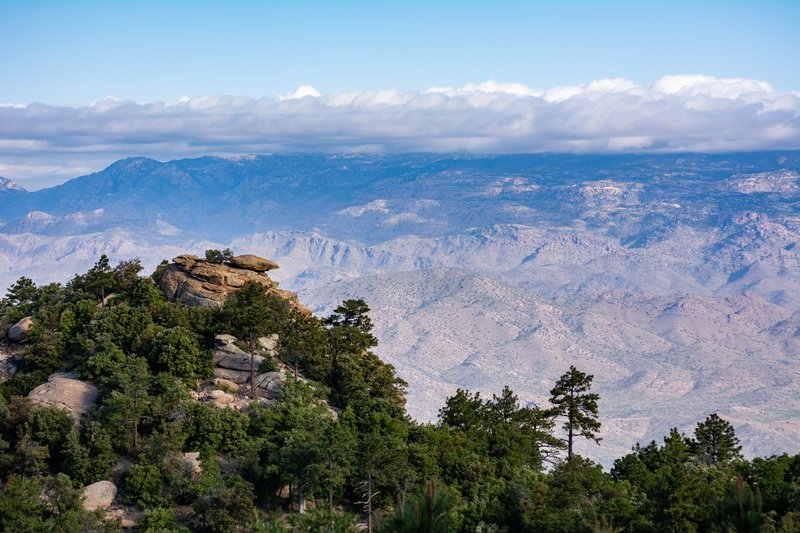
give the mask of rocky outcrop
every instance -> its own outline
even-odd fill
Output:
[[[237,291],[249,281],[260,283],[265,286],[267,293],[287,300],[291,307],[310,316],[311,310],[299,303],[296,293],[276,288],[277,284],[265,273],[279,267],[269,259],[247,254],[234,257],[226,264],[213,263],[192,255],[182,255],[175,258],[157,277],[157,283],[170,301],[178,301],[190,306],[220,307]]]
[[[85,487],[83,493],[84,500],[82,504],[85,511],[93,511],[108,509],[112,505],[117,494],[117,488],[115,484],[109,481],[99,481]]]
[[[213,385],[226,392],[232,393],[237,392],[240,388],[238,384],[232,381],[221,378],[215,378],[211,381]]]
[[[260,337],[256,340],[256,344],[261,350],[266,352],[273,357],[277,357],[279,338],[278,334],[271,334],[271,335]]]
[[[287,378],[286,374],[282,371],[275,371],[257,375],[255,381],[256,387],[255,391],[258,396],[267,400],[273,401],[277,399],[281,392],[286,382]]]
[[[202,466],[200,458],[200,452],[187,452],[182,454],[181,459],[181,463],[186,472],[191,476],[192,480],[197,480],[202,473]]]
[[[230,261],[230,263],[233,267],[259,272],[265,272],[271,270],[278,269],[279,267],[276,263],[268,259],[249,254],[234,256]]]
[[[213,403],[218,406],[223,406],[231,404],[235,402],[235,396],[218,389],[210,391],[208,395],[212,402]]]
[[[250,371],[239,371],[216,367],[213,371],[214,378],[232,382],[238,385],[240,385],[248,383],[250,378]]]
[[[20,343],[25,342],[31,329],[33,328],[34,324],[33,317],[28,316],[22,319],[15,324],[9,329],[7,334],[8,338],[11,342]]]
[[[57,373],[50,376],[47,382],[36,387],[28,394],[28,398],[34,403],[53,406],[67,410],[77,424],[82,416],[86,415],[97,400],[98,392],[97,388],[89,382],[80,380],[71,374]]]
[[[276,333],[256,339],[256,374],[251,383],[250,361],[250,354],[236,346],[237,338],[228,334],[220,334],[215,337],[216,347],[213,358],[215,366],[213,379],[190,393],[194,400],[206,402],[215,407],[234,409],[240,411],[247,409],[253,401],[271,405],[279,398],[293,371],[277,358],[280,339]],[[274,358],[273,362],[276,370],[265,372],[258,372],[258,367],[269,358]],[[319,403],[325,406],[330,417],[336,420],[342,412],[332,408],[324,400]],[[307,383],[311,382],[298,373],[294,378]],[[250,397],[251,384],[254,385],[255,398]]]
[[[251,381],[251,355],[235,345],[237,338],[227,334],[222,334],[215,337],[216,348],[213,355],[214,369],[214,378],[211,383],[217,390],[207,390],[200,395],[199,399],[207,400],[218,406],[225,406],[234,404],[236,400],[235,393],[242,389],[248,389]],[[276,357],[279,343],[278,335],[274,334],[257,339],[256,346],[259,353],[253,354],[256,373],[254,382],[256,395],[270,403],[278,397],[287,379],[286,371],[259,372],[259,368],[266,358]]]
[[[215,337],[216,347],[213,356],[213,362],[216,367],[230,370],[250,372],[251,367],[251,355],[237,347],[234,343],[237,339],[229,335],[219,335]],[[256,372],[264,359],[262,355],[255,354],[252,357]],[[219,378],[225,376],[215,376]]]

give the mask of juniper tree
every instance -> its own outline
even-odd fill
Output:
[[[577,370],[574,366],[570,366],[570,370],[561,376],[552,390],[550,400],[557,416],[566,418],[563,427],[567,433],[568,461],[572,461],[574,438],[581,436],[599,443],[601,439],[597,435],[601,425],[598,419],[598,405],[599,395],[590,392],[593,377]]]

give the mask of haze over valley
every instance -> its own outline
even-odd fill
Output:
[[[364,298],[369,305],[380,343],[377,350],[409,382],[408,411],[417,420],[434,421],[445,398],[459,386],[491,396],[508,383],[524,402],[545,403],[554,380],[571,364],[593,374],[600,396],[604,444],[585,448],[585,453],[607,464],[637,443],[659,438],[676,424],[686,431],[712,411],[732,421],[749,455],[796,451],[800,425],[800,152],[781,151],[711,155],[505,155],[363,154],[209,157],[162,162],[141,158],[123,159],[102,171],[30,193],[6,180],[0,194],[0,284],[5,287],[24,274],[40,284],[63,280],[90,267],[101,253],[117,260],[139,257],[149,272],[163,259],[220,247],[271,258],[281,266],[272,276],[323,315],[344,298]]]

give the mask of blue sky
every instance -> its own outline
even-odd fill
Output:
[[[66,104],[82,104],[108,96],[137,101],[174,100],[182,96],[225,94],[256,97],[282,95],[305,83],[324,93],[346,90],[397,89],[422,90],[432,86],[457,86],[491,79],[542,88],[585,83],[602,78],[625,78],[641,84],[651,83],[665,74],[703,74],[720,78],[739,77],[768,81],[778,91],[800,91],[800,1],[719,2],[620,2],[407,1],[403,2],[356,1],[232,2],[28,2],[0,1],[0,102]]]
[[[800,149],[800,0],[784,1],[502,1],[310,1],[258,2],[146,1],[60,2],[0,0],[0,175],[34,190],[100,169],[121,157],[144,156],[164,160],[184,157],[294,151],[333,152],[461,152],[476,153],[543,152],[606,153]]]

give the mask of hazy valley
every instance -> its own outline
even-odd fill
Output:
[[[444,156],[422,155],[352,156],[252,156],[233,159],[205,158],[164,163],[134,158],[51,189],[27,193],[6,183],[0,193],[0,284],[5,288],[23,274],[40,283],[64,280],[90,266],[102,252],[117,260],[139,256],[150,271],[161,259],[218,246],[270,257],[282,266],[273,277],[323,314],[347,296],[363,297],[371,307],[381,345],[377,349],[409,383],[408,411],[420,420],[433,420],[444,398],[460,387],[492,394],[508,383],[525,401],[544,402],[555,378],[571,364],[595,375],[605,439],[601,447],[586,448],[588,454],[606,461],[625,452],[636,442],[660,437],[676,422],[686,430],[714,410],[734,422],[748,453],[797,452],[800,424],[800,152],[754,154],[633,156]]]

